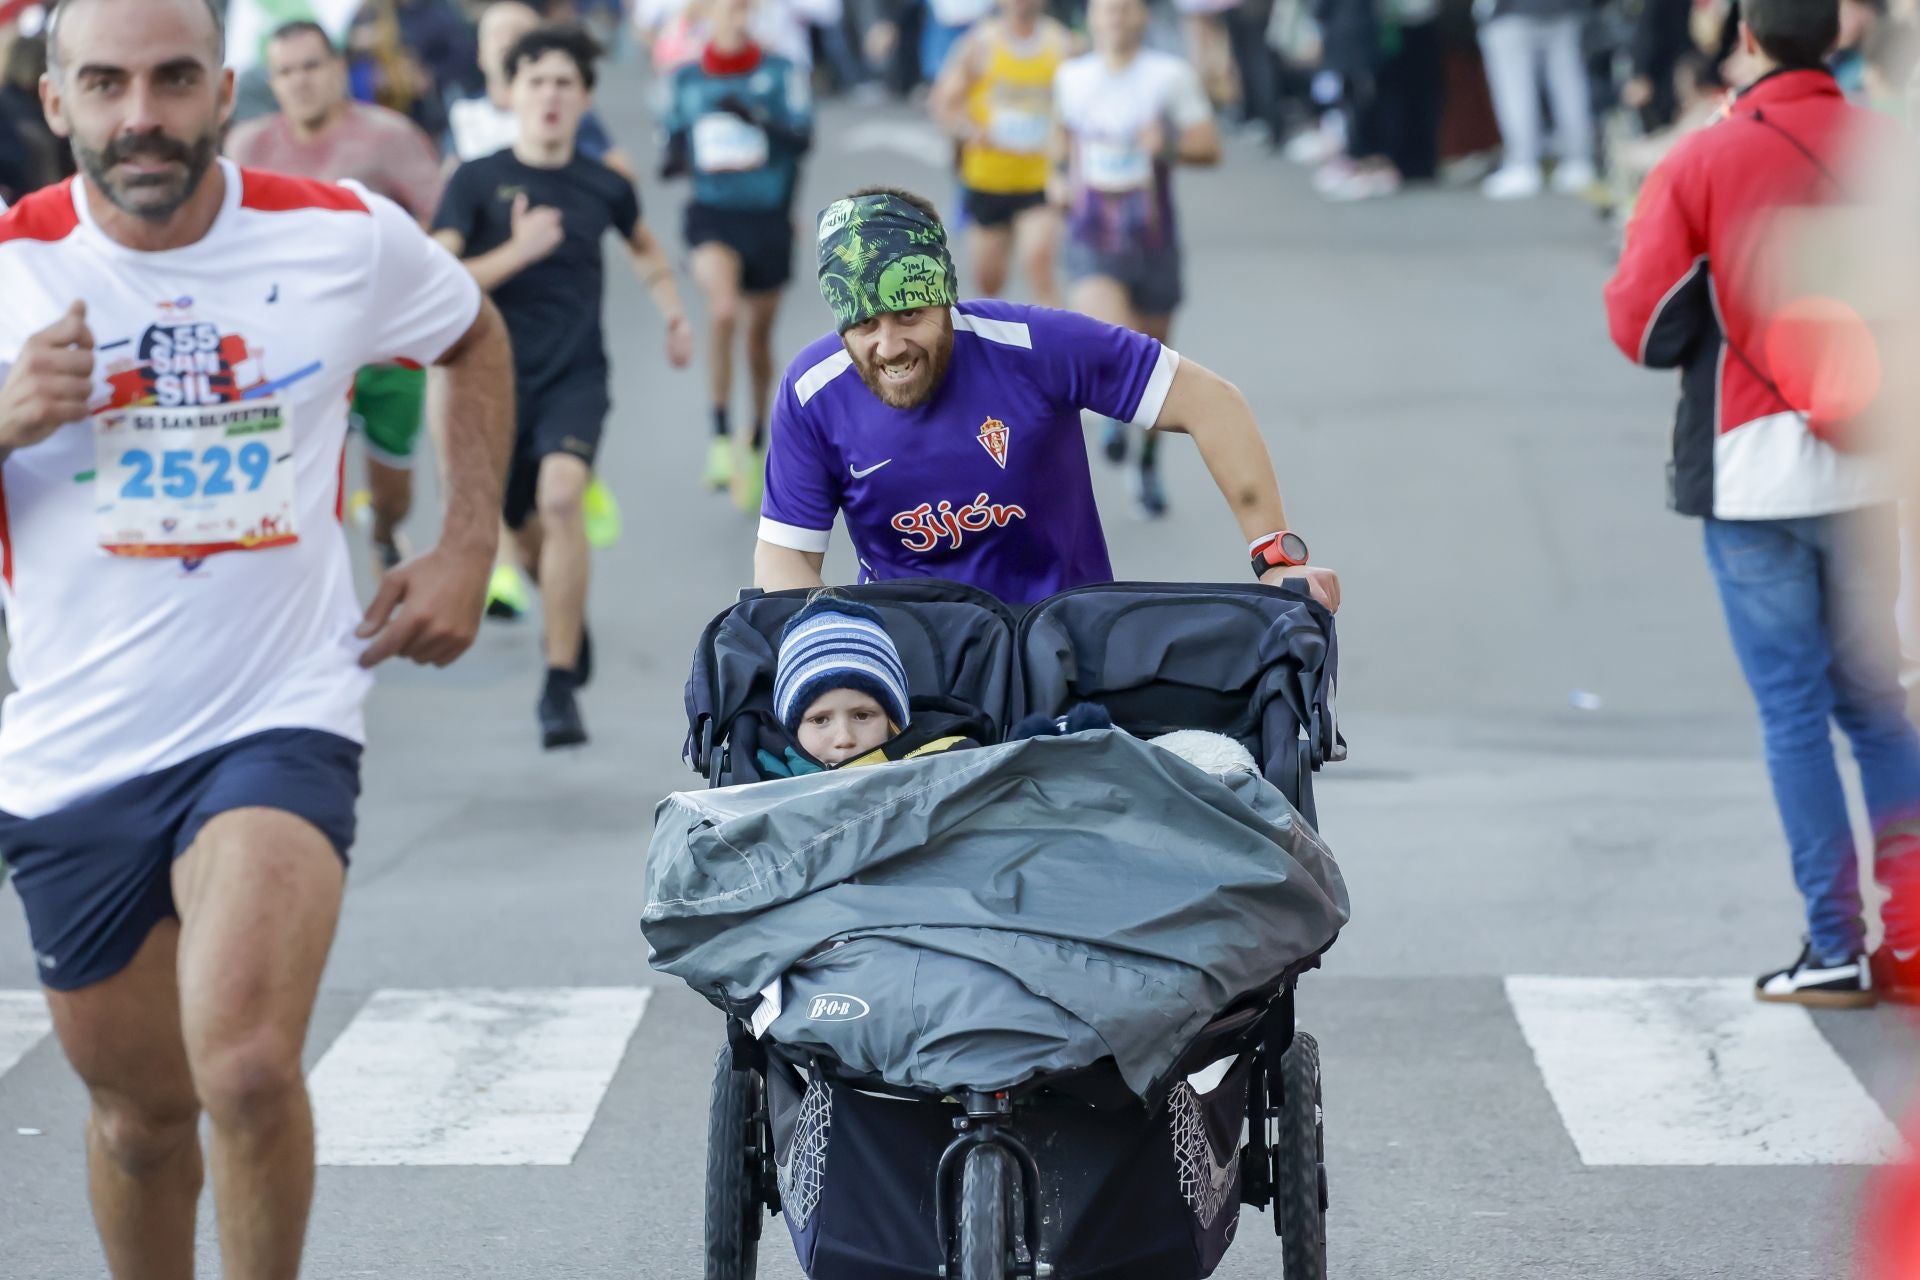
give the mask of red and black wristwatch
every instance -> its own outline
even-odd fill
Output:
[[[1251,567],[1256,578],[1261,578],[1275,568],[1299,567],[1308,564],[1309,552],[1305,539],[1290,530],[1268,534],[1251,545]]]

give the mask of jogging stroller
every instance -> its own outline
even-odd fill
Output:
[[[1286,904],[1282,942],[1196,995],[1165,1003],[1181,1028],[1148,1047],[1090,1014],[1091,1027],[1040,1002],[1040,1021],[968,1022],[969,1006],[990,1002],[999,973],[916,987],[917,1039],[908,1055],[869,1054],[870,1000],[851,993],[842,958],[880,947],[895,974],[949,962],[991,931],[940,917],[941,937],[916,951],[853,924],[800,957],[761,958],[773,944],[749,899],[866,839],[836,830],[802,850],[781,812],[826,802],[806,793],[866,792],[863,813],[886,814],[898,847],[847,881],[869,901],[888,890],[901,851],[939,848],[944,810],[998,812],[967,788],[1006,774],[1014,791],[1039,791],[1117,765],[1123,790],[1177,805],[1214,781],[1125,732],[1035,742],[665,801],[649,867],[646,930],[655,966],[685,978],[728,1014],[711,1093],[706,1188],[706,1277],[751,1278],[766,1215],[784,1212],[803,1268],[815,1280],[967,1279],[1168,1280],[1211,1275],[1234,1237],[1241,1203],[1272,1209],[1288,1280],[1324,1277],[1326,1188],[1317,1045],[1294,1027],[1295,989],[1346,921],[1345,886],[1310,826],[1312,771],[1345,754],[1333,716],[1335,656],[1331,616],[1301,593],[1250,585],[1115,584],[1076,589],[1020,611],[962,585],[921,579],[847,589],[883,616],[916,690],[938,689],[982,715],[995,741],[1023,716],[1097,701],[1132,735],[1196,727],[1235,736],[1297,812],[1251,775],[1240,774],[1236,798],[1192,815],[1201,828],[1241,804],[1267,810],[1253,825],[1277,839],[1259,870],[1224,870],[1207,936],[1232,932],[1238,901]],[[705,629],[688,684],[688,760],[715,788],[762,779],[758,752],[780,753],[771,695],[779,634],[806,592],[747,595]],[[663,866],[663,843],[705,840],[731,885],[695,878],[704,899],[685,894],[687,859]],[[731,988],[695,973],[717,947],[763,959],[761,973]],[[1133,878],[1209,853],[1215,844],[1200,830],[1194,844],[1129,862]],[[1073,964],[1018,972],[1075,1011]],[[1070,815],[1096,841],[1140,818],[1093,804]],[[783,901],[836,914],[846,901],[796,890]],[[1147,968],[1157,941],[1135,941],[1126,959]],[[956,1056],[972,1056],[960,1084],[939,1073]],[[967,865],[941,864],[954,882],[981,883]],[[1177,776],[1155,791],[1156,757]],[[965,801],[925,803],[943,785]],[[1070,910],[1100,914],[1094,892]],[[924,812],[925,829],[897,815]]]

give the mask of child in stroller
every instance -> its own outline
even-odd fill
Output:
[[[768,776],[797,776],[828,769],[872,765],[978,746],[987,729],[982,718],[945,697],[922,697],[919,716],[914,715],[904,663],[878,612],[869,607],[822,590],[790,621],[782,633],[774,691],[774,713],[794,742],[778,757],[762,746],[757,759]]]
[[[1307,599],[1257,586],[1118,584],[1078,589],[1019,612],[957,584],[917,581],[856,587],[849,594],[881,616],[912,688],[946,690],[985,717],[984,750],[814,783],[748,788],[794,737],[774,695],[791,617],[816,601],[795,592],[745,598],[706,629],[688,683],[688,760],[716,789],[670,797],[658,815],[644,923],[655,968],[688,981],[729,1014],[710,1102],[705,1274],[711,1280],[751,1278],[766,1215],[782,1214],[805,1273],[816,1280],[898,1280],[942,1274],[961,1280],[1193,1280],[1211,1273],[1234,1236],[1241,1203],[1269,1208],[1290,1280],[1325,1276],[1325,1182],[1316,1045],[1294,1026],[1294,986],[1346,920],[1345,890],[1310,825],[1309,771],[1337,754],[1331,621]],[[1212,782],[1145,743],[1179,727],[1223,732],[1251,749],[1259,777],[1238,766]],[[1245,955],[1260,973],[1223,974],[1207,997],[1110,1000],[1095,989],[1151,966],[1159,984]],[[1069,711],[1096,702],[1124,732],[1076,733]],[[1059,726],[1070,741],[1028,743],[1032,715]],[[1138,871],[1090,883],[1082,873],[1119,857]],[[1259,834],[1257,847],[1229,857],[1232,828]],[[778,980],[784,1012],[762,1019],[769,979]],[[1255,917],[1277,931],[1269,940],[1240,934]],[[1242,829],[1243,802],[1268,815]],[[1155,1066],[1123,1072],[1146,1049]],[[1177,846],[1190,857],[1144,857]]]

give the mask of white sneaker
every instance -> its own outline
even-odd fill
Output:
[[[1543,174],[1538,166],[1504,165],[1483,181],[1481,189],[1484,196],[1494,200],[1508,200],[1530,198],[1537,196],[1543,191]]]
[[[1282,150],[1285,158],[1291,162],[1308,167],[1320,165],[1337,155],[1344,143],[1331,129],[1315,126],[1302,130],[1289,139]]]
[[[1397,194],[1401,185],[1400,175],[1392,169],[1374,169],[1353,172],[1337,183],[1321,188],[1320,192],[1326,199],[1336,202],[1352,202],[1387,197]]]
[[[1552,190],[1559,194],[1582,195],[1598,181],[1598,172],[1591,162],[1583,160],[1563,161],[1556,166],[1552,175]]]
[[[1350,181],[1359,171],[1350,158],[1343,156],[1336,156],[1319,167],[1312,176],[1311,183],[1315,190],[1324,195]]]

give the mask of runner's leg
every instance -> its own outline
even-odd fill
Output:
[[[212,1121],[212,1164],[224,1274],[230,1280],[293,1280],[299,1268],[314,1184],[314,1133],[301,1056],[317,990],[336,927],[345,877],[343,862],[319,827],[281,810],[243,807],[213,817],[172,867],[173,892],[181,917],[178,964],[181,1022],[196,1091]]]
[[[1069,302],[1071,309],[1096,320],[1126,328],[1136,328],[1137,321],[1132,306],[1130,293],[1124,284],[1110,276],[1090,274],[1073,282]],[[1102,450],[1107,460],[1117,465],[1125,462],[1130,446],[1130,430],[1126,424],[1107,418],[1102,433]]]
[[[511,545],[520,567],[537,588],[540,584],[540,569],[544,540],[538,516],[529,516],[519,529],[508,529]]]
[[[1037,306],[1059,307],[1059,295],[1055,278],[1055,266],[1062,229],[1062,221],[1057,211],[1047,204],[1021,211],[1014,220],[1012,234],[1015,253],[1028,283],[1032,299]]]
[[[708,241],[694,248],[691,257],[691,273],[706,298],[709,324],[708,358],[711,395],[716,424],[715,437],[723,439],[729,435],[728,422],[733,376],[733,345],[741,310],[741,278],[744,268],[740,254],[729,246],[717,241]]]
[[[1171,314],[1136,314],[1136,323],[1131,326],[1164,344],[1170,343],[1171,326],[1173,318]],[[1159,431],[1148,431],[1143,442],[1141,461],[1141,467],[1151,469],[1155,464],[1159,443]]]
[[[745,295],[747,318],[746,346],[752,396],[752,420],[746,436],[747,444],[746,455],[733,480],[733,499],[738,508],[749,515],[759,515],[764,495],[766,434],[770,416],[776,368],[773,346],[773,329],[783,294],[780,288],[759,290]]]
[[[413,494],[411,469],[391,465],[370,456],[367,460],[367,472],[372,514],[372,537],[377,544],[395,545],[399,527],[410,512]]]
[[[974,267],[976,297],[999,298],[1005,291],[1013,245],[1012,227],[1005,223],[991,227],[976,223],[968,229],[969,251]]]
[[[589,580],[589,550],[585,535],[580,501],[591,472],[583,459],[563,453],[551,453],[541,461],[537,488],[539,585],[542,595],[547,666],[571,671],[578,660]]]
[[[198,1132],[199,1109],[182,1035],[176,965],[179,924],[169,918],[154,927],[131,963],[116,975],[76,991],[46,991],[59,1042],[89,1091],[91,1107],[86,1136],[90,1199],[111,1275],[117,1280],[193,1280],[196,1211],[204,1174]]]
[[[747,355],[752,391],[754,448],[764,448],[764,433],[770,418],[776,371],[776,364],[773,346],[773,331],[783,296],[783,291],[772,290],[746,295],[748,322],[746,338]]]
[[[1140,321],[1133,309],[1128,289],[1123,283],[1108,276],[1091,275],[1078,280],[1073,286],[1071,296],[1071,308],[1098,321],[1131,329],[1139,329]]]

